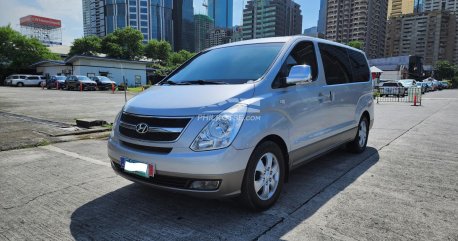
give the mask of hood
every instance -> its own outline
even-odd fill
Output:
[[[112,84],[112,83],[116,84],[116,82],[107,80],[103,80],[105,81],[100,81],[101,83],[106,84]]]
[[[252,97],[254,92],[254,84],[242,84],[240,85],[196,85],[174,86],[153,86],[149,88],[144,92],[131,99],[124,107],[124,111],[135,114],[141,115],[164,116],[193,116],[201,114],[217,114],[241,101]]]
[[[96,84],[96,82],[91,80],[79,80],[79,82],[85,83],[89,83]]]

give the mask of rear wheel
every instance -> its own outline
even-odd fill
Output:
[[[242,187],[241,201],[249,208],[258,211],[266,210],[272,206],[279,198],[283,186],[285,171],[285,164],[281,149],[276,143],[270,141],[266,141],[257,146],[253,152],[248,163],[243,182]]]
[[[23,87],[25,85],[21,82],[18,82],[17,85],[19,87]]]
[[[351,142],[347,144],[347,147],[350,152],[357,153],[361,153],[365,151],[367,144],[369,132],[369,121],[367,117],[366,116],[362,116],[358,126],[358,130],[355,139]]]

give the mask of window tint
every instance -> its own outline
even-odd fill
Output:
[[[35,80],[39,79],[39,77],[33,76],[27,78],[30,79]]]
[[[366,58],[365,57],[361,52],[358,52],[353,50],[347,49],[348,54],[353,73],[353,78],[351,82],[368,82],[370,79],[370,73]]]
[[[274,88],[279,88],[285,86],[286,76],[287,78],[291,69],[294,65],[307,65],[311,66],[312,72],[312,80],[316,80],[318,74],[318,70],[316,57],[315,50],[314,46],[312,42],[302,42],[297,44],[291,52],[282,66],[272,86]]]
[[[346,49],[341,47],[325,44],[320,43],[319,46],[324,68],[326,83],[329,85],[343,84],[351,82],[351,68],[348,57]]]
[[[200,54],[190,62],[186,63],[183,67],[179,68],[168,80],[178,83],[189,81],[214,81],[225,82],[231,84],[243,84],[250,80],[254,81],[260,78],[267,70],[273,62],[283,46],[283,43],[271,43],[267,44],[259,44],[243,45],[220,48],[207,51]]]

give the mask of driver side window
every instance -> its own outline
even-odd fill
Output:
[[[313,42],[304,41],[297,44],[291,52],[283,64],[272,85],[272,88],[282,88],[286,86],[286,79],[288,76],[291,69],[294,65],[307,65],[311,66],[312,72],[312,80],[315,81],[318,74],[318,70],[316,58],[315,49]]]

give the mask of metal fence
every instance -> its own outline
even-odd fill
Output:
[[[399,87],[379,87],[374,90],[377,103],[384,102],[399,102],[412,103],[415,105],[421,105],[422,99],[422,89],[414,87],[409,88]]]

